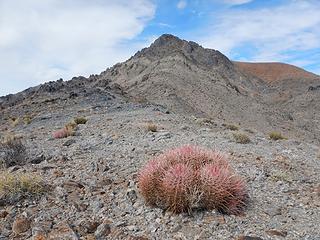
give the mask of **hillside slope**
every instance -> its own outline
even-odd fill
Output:
[[[320,77],[319,76],[298,67],[288,64],[277,62],[255,63],[247,62],[243,62],[233,61],[234,64],[242,71],[246,73],[257,77],[269,83],[275,83],[284,80],[291,79],[308,80],[312,80]]]
[[[0,139],[14,135],[27,148],[22,158],[11,157],[11,165],[0,166],[0,240],[23,239],[88,239],[137,240],[160,239],[257,239],[275,239],[306,240],[320,239],[320,229],[316,223],[320,221],[320,185],[319,144],[311,143],[319,138],[319,106],[320,88],[316,87],[318,82],[297,85],[292,81],[295,90],[290,89],[285,81],[276,85],[271,85],[256,77],[242,72],[230,61],[218,51],[203,48],[194,43],[181,40],[171,35],[164,35],[148,48],[142,50],[126,62],[118,64],[98,75],[92,75],[88,78],[76,77],[68,81],[60,80],[39,85],[19,93],[0,98]],[[186,144],[196,145],[220,151],[228,157],[235,172],[244,178],[249,197],[245,211],[240,215],[228,215],[216,210],[191,209],[189,213],[173,214],[168,210],[148,206],[140,192],[138,182],[139,170],[151,159],[168,150]],[[74,133],[64,138],[57,138],[52,135],[77,117],[85,118],[86,122],[75,126]],[[281,130],[289,139],[275,141],[270,139],[267,133],[272,130]],[[0,163],[7,151],[0,143]],[[15,178],[20,179],[20,185],[13,182]]]
[[[258,129],[266,133],[272,131],[281,131],[290,137],[319,142],[320,130],[320,104],[320,80],[318,76],[290,65],[274,63],[266,64],[257,64],[233,62],[218,51],[204,48],[193,42],[182,40],[172,35],[165,34],[160,37],[149,47],[141,50],[128,60],[117,64],[98,75],[92,75],[88,78],[82,77],[74,78],[70,81],[63,81],[51,82],[34,87],[17,94],[0,98],[0,108],[5,108],[17,104],[29,106],[30,103],[37,105],[40,101],[49,101],[54,98],[66,101],[70,98],[79,98],[97,93],[101,95],[115,93],[119,94],[128,101],[160,105],[175,113],[199,116],[215,119],[228,123],[237,124],[247,128]]]
[[[320,85],[319,79],[316,75],[306,72],[307,78],[302,79],[295,75],[299,68],[289,67],[287,73],[276,72],[269,76],[267,68],[263,68],[268,76],[277,79],[293,76],[298,77],[294,79],[284,79],[272,85],[258,74],[244,71],[236,64],[217,51],[203,48],[196,43],[183,40],[171,35],[163,35],[149,47],[144,49],[136,54],[126,62],[118,64],[99,75],[98,79],[110,81],[120,86],[129,98],[163,105],[175,112],[199,115],[218,119],[265,131],[282,131],[293,137],[300,137],[307,139],[311,136],[312,140],[319,141],[318,133],[320,133],[320,129],[316,119],[319,117],[320,107],[311,103],[319,99],[319,90],[309,92],[309,88]],[[311,123],[306,123],[307,119],[312,119]],[[291,68],[295,71],[290,73]],[[303,107],[309,105],[313,107]]]

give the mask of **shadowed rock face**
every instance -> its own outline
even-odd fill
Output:
[[[318,87],[320,83],[318,76],[293,66],[280,63],[260,63],[256,64],[231,61],[219,51],[204,48],[194,42],[182,40],[172,35],[164,34],[147,48],[142,49],[127,61],[117,64],[98,75],[93,75],[88,78],[78,77],[66,82],[61,80],[47,83],[26,90],[20,93],[0,98],[0,106],[3,108],[17,104],[30,102],[46,101],[50,98],[69,100],[74,98],[81,99],[90,95],[100,98],[104,95],[121,96],[130,101],[150,103],[163,106],[174,112],[215,118],[227,122],[240,124],[245,127],[259,129],[266,132],[274,130],[282,131],[290,135],[304,138],[318,139],[320,132],[318,121],[320,112],[320,107],[318,103],[320,99]]]

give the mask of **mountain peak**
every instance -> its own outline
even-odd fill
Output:
[[[190,47],[195,48],[202,48],[200,45],[194,42],[181,39],[178,37],[171,34],[163,34],[152,43],[150,47],[153,48],[169,48],[173,49],[190,48]]]
[[[216,67],[219,65],[223,65],[229,67],[231,67],[232,64],[227,57],[226,58],[223,54],[216,50],[204,48],[198,44],[192,41],[187,41],[170,34],[163,34],[158,38],[148,47],[140,51],[134,56],[135,58],[146,57],[152,61],[162,59],[168,57],[180,56],[194,63],[194,64],[201,65],[205,67]]]
[[[183,42],[183,40],[179,38],[178,37],[171,34],[162,34],[160,37],[155,40],[153,44],[159,46],[169,43],[174,43],[172,42],[179,43]]]

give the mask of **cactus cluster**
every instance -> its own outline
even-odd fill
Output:
[[[75,135],[76,130],[78,129],[78,125],[81,124],[85,124],[87,121],[87,119],[83,118],[75,118],[74,120],[66,124],[63,128],[56,131],[52,133],[53,138],[57,139],[62,138],[66,138],[66,137]]]
[[[169,210],[175,213],[185,212],[189,212],[193,209],[197,208],[210,210],[214,209],[227,214],[239,214],[243,211],[247,201],[248,196],[244,181],[238,176],[235,173],[229,164],[226,156],[218,152],[204,149],[196,146],[186,145],[166,152],[149,161],[140,172],[138,178],[139,189],[147,204]]]

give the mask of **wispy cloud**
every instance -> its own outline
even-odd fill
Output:
[[[296,56],[302,57],[303,52],[312,49],[319,49],[320,45],[320,3],[317,1],[297,1],[293,0],[287,2],[287,4],[275,6],[270,8],[242,9],[230,9],[220,14],[217,18],[213,18],[212,23],[209,27],[205,29],[206,36],[200,38],[199,40],[204,46],[217,49],[223,52],[232,58],[236,58],[240,56],[247,55],[247,60],[260,61],[275,61],[298,62]],[[304,59],[300,59],[302,64]]]
[[[158,26],[166,28],[174,28],[174,26],[166,23],[161,22],[157,24],[159,25]]]
[[[239,5],[251,2],[254,0],[224,0],[223,2],[228,4],[235,5]]]
[[[185,0],[179,0],[178,4],[177,2],[177,7],[178,9],[182,9],[186,8],[187,4],[187,1]]]
[[[0,1],[0,86],[0,95],[17,91],[44,81],[53,80],[63,77],[67,79],[75,75],[86,75],[99,72],[119,61],[124,60],[141,47],[142,43],[130,41],[143,31],[145,26],[155,13],[155,7],[151,0],[134,0],[128,1],[122,0],[116,1],[106,0],[102,1],[98,0],[87,1],[83,0],[67,0],[63,1],[49,0],[44,1],[40,0],[12,0],[8,1]]]

